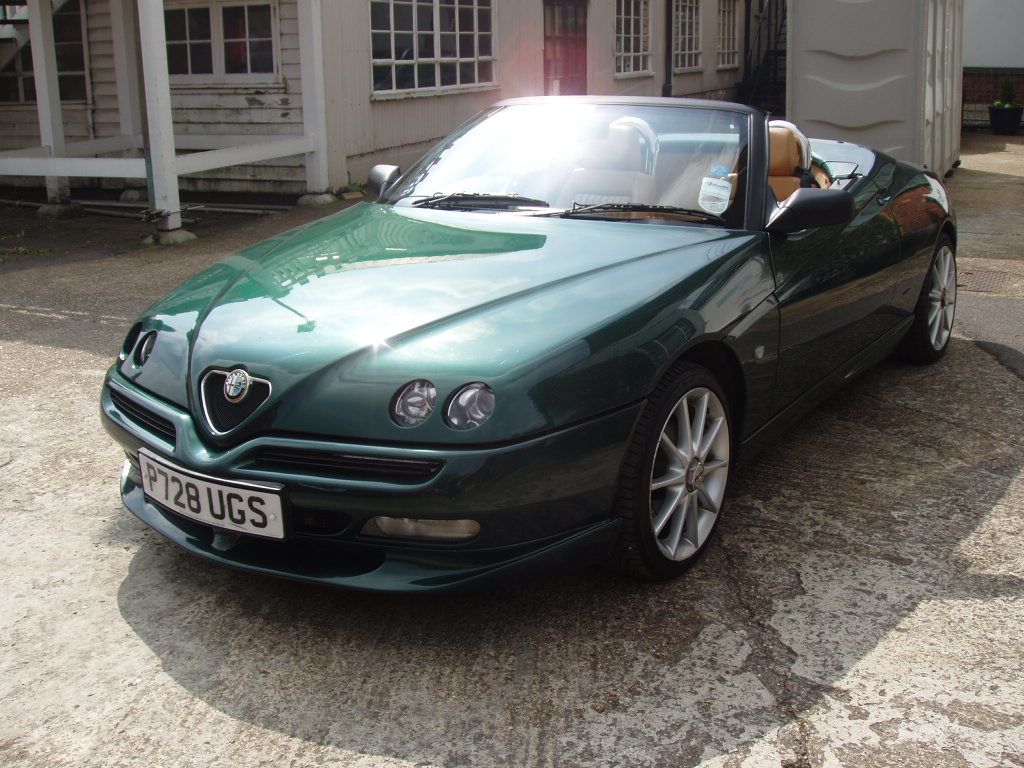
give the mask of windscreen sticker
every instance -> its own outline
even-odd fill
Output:
[[[729,180],[709,177],[704,177],[702,183],[698,199],[701,209],[716,215],[724,213],[729,206],[732,194],[732,184]]]
[[[727,166],[721,164],[717,164],[712,167],[711,171],[711,175],[719,178],[728,176],[731,172]]]

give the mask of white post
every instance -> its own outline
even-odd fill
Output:
[[[175,150],[166,47],[163,0],[138,0],[139,30],[144,79],[148,136],[147,173],[151,189],[151,204],[155,210],[164,211],[165,215],[158,219],[156,242],[170,242],[162,234],[181,229],[180,201],[178,187],[178,178],[175,166]]]
[[[300,204],[319,204],[334,201],[329,192],[326,115],[322,33],[321,0],[298,0],[297,6],[300,48],[300,67],[304,134],[313,139],[314,149],[305,155],[307,195],[300,199]]]
[[[65,143],[62,111],[58,83],[51,5],[50,0],[28,0],[29,27],[41,145],[48,147],[51,157],[60,157],[64,155]],[[65,204],[70,197],[67,177],[46,177],[47,198],[50,204]]]
[[[140,82],[138,70],[138,44],[134,8],[134,4],[128,0],[110,0],[110,12],[120,129],[121,135],[133,137],[143,133],[140,91]],[[135,152],[130,150],[129,155],[134,156]]]

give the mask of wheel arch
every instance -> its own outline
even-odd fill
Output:
[[[939,232],[939,236],[945,235],[949,237],[953,244],[955,251],[957,244],[957,233],[956,228],[952,220],[947,219],[940,228]]]
[[[725,390],[732,422],[733,442],[737,445],[742,438],[746,404],[746,386],[741,364],[735,352],[723,341],[706,340],[697,343],[683,351],[676,362],[690,362],[708,369]]]

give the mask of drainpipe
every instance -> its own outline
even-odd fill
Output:
[[[664,58],[665,78],[662,89],[662,97],[668,97],[672,96],[673,83],[672,84],[673,74],[673,0],[665,0],[665,54]]]
[[[749,92],[749,85],[750,72],[753,65],[753,53],[751,49],[752,4],[754,0],[745,0],[745,6],[744,29],[744,48],[745,52],[744,61],[744,67],[740,82],[737,86],[737,100],[742,100],[748,103],[752,97],[752,93]]]

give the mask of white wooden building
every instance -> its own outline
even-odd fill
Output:
[[[179,227],[177,189],[292,194],[324,193],[364,178],[371,165],[384,160],[405,166],[464,119],[501,98],[548,93],[576,93],[731,97],[742,74],[745,28],[751,0],[0,0],[0,185],[41,185],[44,173],[51,202],[66,198],[69,176],[75,185],[142,186],[148,177],[152,208],[166,214],[159,225],[167,231]]]

